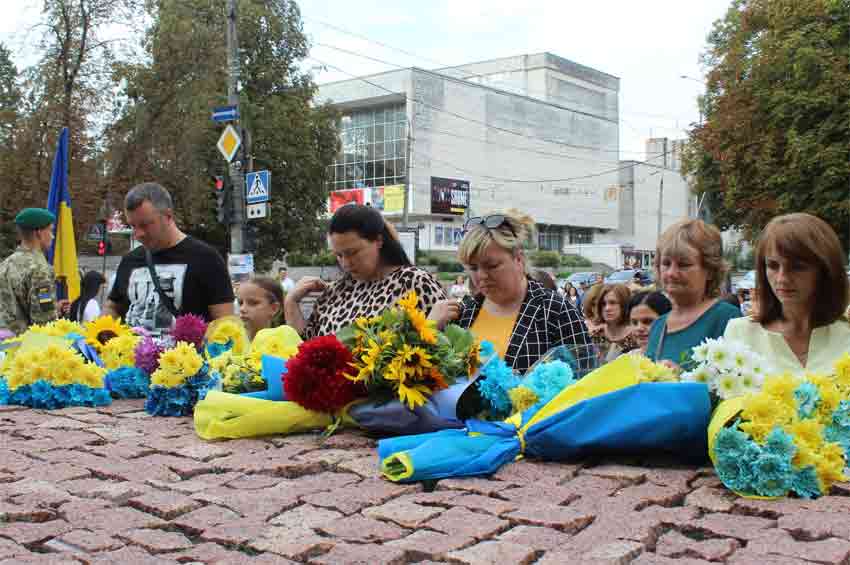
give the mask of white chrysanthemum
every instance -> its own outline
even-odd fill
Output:
[[[719,397],[724,400],[738,396],[740,396],[741,392],[740,382],[738,376],[731,373],[726,373],[716,380],[716,392]]]
[[[697,363],[703,363],[708,360],[709,348],[709,341],[713,340],[707,340],[699,345],[693,348],[692,355],[692,359]]]
[[[742,395],[750,393],[755,393],[759,391],[761,387],[761,383],[754,373],[750,372],[745,372],[740,375],[738,379],[740,390],[740,394]]]
[[[702,365],[692,371],[685,373],[681,376],[681,380],[685,382],[693,382],[706,384],[710,384],[711,374],[706,366]]]

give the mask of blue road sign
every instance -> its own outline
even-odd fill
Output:
[[[212,115],[212,121],[218,122],[235,121],[238,117],[238,112],[236,106],[223,106],[214,108]]]
[[[263,171],[257,171],[246,174],[246,180],[245,184],[246,190],[246,203],[250,205],[269,201],[270,189],[270,173],[267,169]]]

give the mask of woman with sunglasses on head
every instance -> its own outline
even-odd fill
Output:
[[[437,303],[431,311],[430,318],[436,320],[440,329],[454,319],[461,326],[470,329],[480,339],[490,341],[512,369],[522,374],[551,348],[565,344],[577,358],[581,368],[587,370],[595,365],[596,352],[578,311],[554,290],[547,289],[527,274],[523,245],[533,230],[534,222],[530,217],[512,209],[508,212],[469,219],[465,225],[466,233],[459,249],[459,258],[469,273],[476,293],[462,301],[450,300]]]
[[[374,317],[393,305],[410,291],[415,290],[418,297],[418,307],[427,313],[436,301],[445,299],[446,295],[441,285],[430,273],[412,266],[392,226],[385,221],[380,212],[368,205],[348,204],[338,209],[332,217],[329,227],[329,240],[344,275],[341,279],[329,284],[316,277],[302,277],[284,300],[286,320],[305,339],[334,333],[362,317]],[[322,291],[316,301],[310,319],[305,322],[299,304],[308,293]]]
[[[803,212],[776,217],[768,224],[760,235],[756,251],[756,285],[752,295],[759,306],[751,317],[730,321],[725,332],[726,338],[745,345],[768,358],[778,372],[802,375],[808,372],[829,374],[834,370],[833,365],[844,354],[850,352],[850,324],[843,318],[848,302],[848,282],[844,267],[844,256],[840,242],[833,229],[818,217]]]

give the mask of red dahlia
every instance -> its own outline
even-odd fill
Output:
[[[357,398],[365,395],[365,389],[358,383],[354,383],[345,377],[344,373],[352,370],[350,364],[353,360],[351,352],[334,336],[323,336],[308,340],[300,345],[297,354],[287,361],[287,371],[283,376],[283,384],[287,400],[293,401],[307,409],[328,413],[336,412]]]

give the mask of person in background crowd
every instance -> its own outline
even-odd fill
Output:
[[[672,304],[671,311],[657,319],[651,328],[647,349],[647,356],[654,361],[664,361],[672,365],[690,364],[692,349],[708,338],[716,338],[722,336],[728,321],[741,316],[740,309],[717,299],[728,268],[723,258],[721,234],[717,228],[697,219],[689,219],[677,222],[664,231],[657,245],[656,277]]]
[[[581,298],[579,295],[578,289],[570,284],[568,291],[567,289],[565,298],[566,297],[567,301],[571,303],[577,310],[581,311]]]
[[[288,275],[288,271],[286,267],[281,267],[278,271],[279,283],[281,287],[284,294],[285,295],[292,291],[295,287],[295,283]]]
[[[100,292],[106,281],[102,274],[96,271],[88,271],[82,278],[80,295],[70,306],[68,318],[74,322],[83,323],[88,322],[100,317],[101,311],[100,306],[96,297]]]
[[[426,314],[436,302],[447,298],[441,284],[429,273],[412,265],[405,252],[393,227],[385,221],[380,212],[369,206],[356,204],[347,204],[336,211],[329,225],[330,244],[344,273],[342,278],[329,284],[316,277],[302,277],[284,300],[286,320],[305,339],[334,333],[361,317],[372,318],[393,305],[411,290],[415,290],[419,299],[419,308]],[[316,302],[309,320],[305,321],[299,304],[310,292],[323,292]]]
[[[547,288],[526,274],[526,263],[523,247],[534,227],[533,218],[514,210],[468,219],[465,225],[466,234],[461,243],[457,256],[470,274],[477,293],[461,302],[449,300],[436,304],[429,315],[442,329],[450,320],[457,320],[460,327],[469,328],[477,338],[491,342],[498,353],[514,371],[523,374],[551,348],[562,345],[569,347],[583,371],[595,365],[596,353],[585,326],[577,310],[555,291]]]
[[[570,281],[565,281],[563,285],[563,286],[558,289],[559,294],[560,294],[565,297],[569,295],[569,289],[573,287],[572,283],[568,282]]]
[[[726,302],[740,310],[742,306],[737,295],[732,293],[724,293],[721,298],[721,300]]]
[[[169,330],[177,316],[191,313],[210,321],[234,313],[234,294],[226,262],[212,246],[182,232],[176,225],[172,197],[166,189],[157,183],[147,182],[133,187],[125,197],[125,214],[134,236],[142,245],[123,257],[117,270],[116,278],[104,307],[104,314],[123,318],[128,325],[142,327],[156,334]]]
[[[839,240],[833,229],[818,217],[803,212],[775,217],[761,233],[756,250],[756,287],[753,294],[758,305],[751,317],[730,321],[724,334],[727,339],[740,343],[765,356],[778,372],[802,375],[809,372],[830,374],[837,359],[850,351],[850,325],[843,316],[848,306],[848,281],[844,266],[844,254]]]
[[[642,290],[643,286],[640,274],[639,272],[635,272],[632,281],[628,285],[628,289],[632,292],[639,292]]]
[[[751,292],[746,289],[737,289],[737,295],[739,302],[741,311],[743,316],[747,316],[750,315],[751,309]]]
[[[596,317],[602,321],[590,334],[599,351],[601,362],[610,362],[620,355],[637,347],[637,343],[631,336],[631,328],[628,315],[628,306],[631,296],[629,288],[623,284],[609,284],[603,286],[598,296]]]
[[[450,288],[449,293],[449,297],[452,298],[459,299],[470,293],[467,287],[465,278],[463,275],[459,275],[456,279],[454,283]]]
[[[629,305],[629,318],[632,329],[631,335],[635,339],[637,346],[636,352],[645,355],[651,326],[659,316],[666,314],[671,310],[671,303],[661,292],[653,291],[644,291],[632,295]]]
[[[4,329],[14,334],[22,334],[31,324],[43,324],[56,319],[62,305],[57,305],[54,273],[45,256],[53,240],[53,229],[56,219],[53,213],[43,208],[25,208],[17,214],[14,221],[20,244],[16,250],[0,264],[0,330]]]
[[[540,269],[535,269],[532,273],[532,277],[538,282],[545,288],[549,290],[557,291],[557,285],[555,280],[550,273],[544,270]]]
[[[598,314],[598,301],[600,293],[604,285],[600,284],[595,284],[586,291],[582,297],[581,301],[582,307],[582,312],[588,331],[592,333],[603,324],[601,319]]]
[[[250,339],[254,338],[257,332],[264,329],[281,325],[283,314],[284,293],[280,281],[271,277],[261,276],[255,276],[240,284],[237,292],[239,316],[245,326]]]

